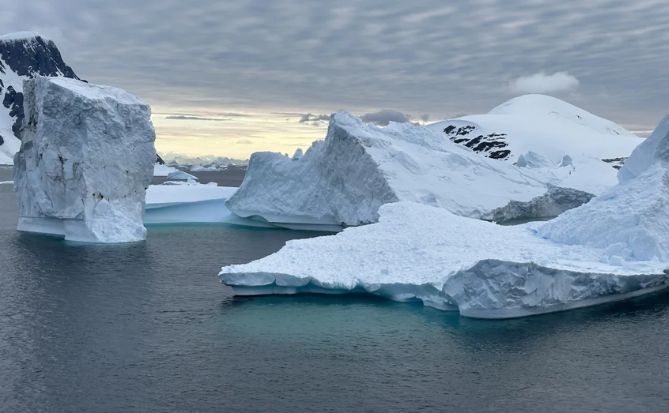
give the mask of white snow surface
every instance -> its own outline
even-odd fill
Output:
[[[139,241],[145,239],[146,231],[142,223],[146,188],[150,183],[156,156],[154,146],[155,134],[150,119],[150,107],[137,98],[119,89],[88,84],[74,79],[37,77],[24,83],[24,100],[26,118],[23,124],[21,149],[15,157],[14,182],[19,208],[19,230],[59,235],[70,241],[110,243]]]
[[[510,155],[505,161],[523,166],[525,160],[528,156],[542,159],[539,164],[533,164],[525,168],[525,173],[541,181],[557,186],[572,188],[597,195],[617,183],[616,176],[617,171],[608,163],[601,160],[627,157],[643,140],[617,124],[592,114],[582,109],[554,97],[544,95],[533,94],[516,97],[496,107],[486,114],[471,115],[426,126],[434,131],[441,132],[449,125],[460,127],[467,126],[474,128],[466,137],[472,138],[479,135],[506,134],[502,137],[494,138],[507,144],[504,148],[510,150]],[[572,163],[566,169],[561,161],[567,155]]]
[[[621,181],[633,179],[642,174],[649,168],[659,162],[666,167],[669,167],[669,116],[666,116],[659,124],[650,136],[643,141],[640,145],[636,147],[629,159],[625,163],[619,172],[618,177]]]
[[[619,174],[621,183],[579,208],[567,212],[540,228],[541,235],[556,242],[605,248],[610,256],[618,260],[636,259],[669,261],[669,116],[660,123],[653,134],[635,150]]]
[[[419,301],[436,308],[460,310],[461,315],[484,318],[509,318],[558,311],[619,300],[669,288],[669,152],[669,129],[665,118],[644,146],[640,146],[630,157],[632,172],[621,171],[621,182],[598,197],[547,222],[507,227],[455,215],[445,210],[415,203],[401,202],[381,206],[379,223],[348,229],[335,236],[290,241],[279,252],[247,264],[223,267],[219,275],[223,283],[232,287],[238,295],[270,294],[366,292],[400,301]],[[636,167],[649,160],[651,165],[640,169]]]
[[[401,202],[381,206],[379,223],[347,229],[337,235],[290,241],[277,253],[247,264],[223,267],[219,275],[223,283],[233,287],[238,295],[253,294],[316,292],[365,292],[401,301],[418,300],[429,306],[444,309],[458,309],[462,315],[489,318],[513,317],[555,311],[578,306],[579,301],[665,286],[669,279],[663,272],[668,264],[656,261],[626,261],[611,263],[605,250],[577,245],[571,246],[548,241],[537,236],[532,226],[504,226],[455,215],[445,210],[415,203]],[[498,268],[494,276],[480,270],[482,265]]]
[[[432,130],[408,123],[392,123],[383,128],[367,124],[345,112],[339,112],[332,116],[326,139],[315,142],[301,158],[293,159],[277,153],[262,152],[253,154],[244,180],[239,190],[227,203],[229,209],[240,217],[253,218],[275,224],[352,225],[368,224],[377,220],[379,206],[400,200],[417,202],[447,209],[457,214],[479,218],[512,200],[527,201],[546,192],[546,185],[531,177],[515,166],[486,158],[451,142]]]

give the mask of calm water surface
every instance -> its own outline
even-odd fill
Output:
[[[53,239],[19,234],[14,230],[16,211],[10,185],[0,185],[0,411],[14,412],[33,411],[385,411],[669,411],[669,298],[666,294],[622,304],[525,319],[493,322],[462,319],[456,315],[416,306],[358,297],[273,297],[234,300],[229,290],[219,284],[216,274],[221,265],[246,262],[277,250],[289,239],[313,234],[274,230],[253,230],[217,225],[151,226],[146,243],[122,246],[77,246]]]

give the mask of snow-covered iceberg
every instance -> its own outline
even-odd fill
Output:
[[[154,147],[155,133],[151,123],[149,106],[134,96],[120,89],[89,84],[74,79],[38,77],[24,82],[25,114],[22,130],[22,145],[14,160],[14,182],[19,208],[18,230],[59,235],[68,240],[83,242],[126,242],[143,240],[147,234],[142,222],[145,199],[145,190],[151,182],[156,155]]]
[[[236,295],[288,294],[303,293],[368,293],[400,301],[418,301],[435,308],[459,310],[462,315],[486,318],[506,318],[563,310],[652,291],[669,286],[669,276],[662,272],[669,264],[656,261],[610,261],[605,249],[555,243],[538,236],[532,225],[504,226],[455,215],[446,210],[419,204],[402,202],[381,206],[379,223],[347,229],[337,235],[290,241],[277,253],[247,264],[223,267],[220,276],[223,283],[233,288]]]
[[[486,218],[512,201],[529,202],[545,194],[549,189],[545,183],[525,174],[523,170],[509,163],[496,162],[443,138],[441,134],[427,128],[407,123],[393,123],[383,128],[367,124],[347,113],[340,112],[332,116],[326,139],[315,143],[302,157],[294,159],[275,153],[264,152],[252,154],[246,176],[238,192],[227,201],[228,208],[240,217],[255,219],[292,228],[308,227],[330,229],[371,223],[377,221],[379,207],[384,204],[399,201],[411,201],[444,208],[460,215],[478,218]],[[565,210],[561,205],[553,205],[555,209]]]
[[[444,209],[408,202],[392,203],[381,207],[379,223],[348,229],[337,235],[289,242],[279,252],[248,264],[223,267],[219,275],[223,283],[232,287],[236,294],[291,294],[305,292],[338,293],[364,292],[402,301],[417,301],[440,309],[458,309],[463,316],[486,318],[507,318],[558,311],[624,299],[664,289],[669,286],[669,117],[660,124],[651,137],[636,149],[620,173],[620,183],[599,197],[548,222],[507,227],[456,215]]]
[[[293,228],[328,229],[372,223],[378,219],[378,208],[387,202],[410,201],[444,208],[459,215],[497,221],[553,217],[568,209],[578,206],[616,184],[616,168],[606,161],[625,159],[641,140],[623,128],[558,99],[540,95],[520,96],[499,106],[486,115],[476,115],[438,123],[424,127],[407,123],[392,123],[385,128],[367,124],[347,113],[337,113],[332,116],[325,141],[316,141],[304,155],[291,158],[275,153],[257,153],[252,155],[246,177],[239,190],[227,203],[229,209],[239,216]]]

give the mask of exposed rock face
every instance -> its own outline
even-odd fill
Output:
[[[78,79],[72,68],[65,63],[62,58],[60,52],[53,41],[44,39],[40,35],[28,32],[8,35],[0,37],[0,52],[3,62],[0,67],[4,69],[5,66],[15,73],[19,76],[25,76],[31,78],[38,76],[55,77],[59,76]]]
[[[39,76],[54,77],[64,77],[78,79],[72,68],[65,63],[57,47],[53,41],[45,39],[36,33],[26,32],[0,36],[0,100],[2,104],[0,108],[0,164],[10,163],[14,153],[18,150],[21,124],[24,117],[23,97],[23,81]]]
[[[151,123],[149,106],[131,94],[116,88],[92,85],[71,79],[40,77],[24,82],[26,120],[23,124],[21,150],[15,155],[14,178],[20,214],[18,229],[22,231],[45,233],[64,236],[66,240],[85,242],[130,242],[144,239],[146,232],[142,222],[146,187],[150,184],[156,155],[154,147],[155,134]]]

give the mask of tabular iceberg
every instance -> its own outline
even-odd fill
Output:
[[[225,187],[214,184],[201,184],[193,182],[175,182],[171,184],[155,185],[149,185],[146,194],[146,202],[144,220],[144,224],[191,223],[234,223],[235,219],[225,206],[225,201],[238,189],[234,187]]]
[[[291,294],[305,292],[339,293],[364,292],[402,301],[418,301],[440,309],[456,309],[464,316],[487,318],[509,318],[558,311],[623,299],[669,288],[669,163],[669,118],[663,121],[652,136],[634,151],[627,165],[620,172],[621,182],[601,196],[548,222],[506,227],[456,215],[444,209],[408,202],[392,203],[381,207],[379,223],[348,229],[337,235],[289,242],[279,252],[248,264],[223,267],[219,275],[223,283],[232,287],[236,294]]]
[[[155,133],[151,123],[149,106],[134,96],[120,89],[89,84],[74,79],[37,77],[24,83],[25,109],[21,148],[14,158],[14,181],[19,207],[19,230],[64,236],[66,240],[85,242],[127,242],[143,240],[147,234],[142,222],[146,189],[151,182],[156,155],[154,147]]]

